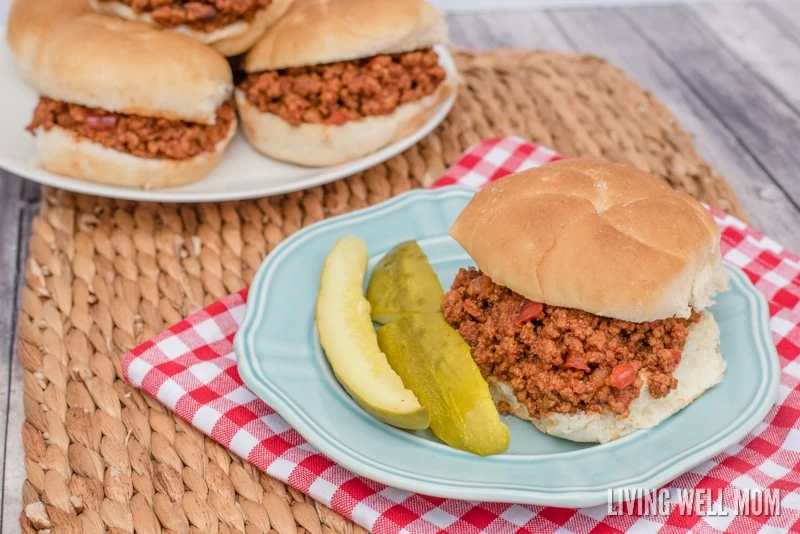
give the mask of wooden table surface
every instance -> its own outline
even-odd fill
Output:
[[[731,2],[615,9],[558,10],[529,12],[448,15],[453,45],[481,49],[502,47],[539,48],[587,52],[610,60],[659,97],[675,114],[696,140],[700,152],[727,178],[756,227],[790,249],[800,253],[800,2],[771,1],[754,3]],[[20,430],[24,419],[22,374],[15,350],[16,310],[31,223],[39,198],[39,187],[0,170],[0,296],[6,304],[0,307],[0,528],[3,534],[19,532],[18,519],[21,507],[21,489],[25,476]]]

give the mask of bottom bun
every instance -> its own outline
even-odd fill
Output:
[[[214,152],[206,153],[184,160],[154,159],[142,158],[108,148],[100,144],[80,138],[68,130],[56,126],[47,131],[42,128],[36,130],[36,148],[40,166],[51,172],[88,181],[123,187],[151,189],[178,186],[193,182],[201,178],[217,165],[230,141],[236,132],[236,122],[234,119],[228,136],[218,143]]]
[[[341,125],[329,125],[304,123],[295,127],[277,115],[262,112],[248,102],[245,93],[237,88],[235,97],[245,136],[254,148],[272,158],[304,166],[319,167],[341,164],[361,157],[376,151],[414,132],[424,125],[437,105],[450,95],[452,88],[445,80],[434,93],[416,102],[401,105],[391,115],[369,116],[359,120],[349,121]]]
[[[723,379],[726,363],[719,350],[719,329],[712,315],[707,311],[702,313],[699,321],[691,326],[681,361],[674,373],[679,385],[664,398],[654,399],[644,384],[638,397],[631,403],[629,416],[622,418],[607,412],[602,414],[581,412],[574,414],[550,414],[541,419],[530,417],[527,407],[518,402],[511,386],[494,377],[489,378],[489,389],[496,403],[503,401],[511,406],[513,414],[532,423],[544,433],[578,442],[596,442],[603,443],[614,440],[637,430],[654,427],[685,407]],[[641,372],[640,377],[646,384],[646,375]]]

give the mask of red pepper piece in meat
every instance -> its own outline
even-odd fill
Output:
[[[633,384],[637,374],[635,367],[633,365],[626,363],[615,365],[608,379],[611,386],[617,389],[623,389]]]
[[[517,324],[521,325],[537,317],[543,310],[543,304],[531,300],[525,299],[521,307],[517,320]]]
[[[329,117],[325,120],[325,124],[332,125],[341,125],[347,122],[347,117],[341,110],[335,110],[331,112]]]
[[[574,354],[570,354],[565,360],[564,367],[572,369],[581,370],[586,372],[590,372],[590,369],[585,361],[580,357]]]
[[[95,129],[102,130],[111,129],[115,127],[117,123],[117,116],[110,114],[107,115],[103,114],[88,114],[86,117],[86,123],[91,127]]]

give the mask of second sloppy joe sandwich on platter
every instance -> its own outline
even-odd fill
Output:
[[[450,95],[453,83],[432,46],[447,41],[447,27],[436,9],[422,0],[297,0],[282,19],[270,29],[246,56],[243,65],[248,75],[234,93],[246,138],[260,152],[275,159],[315,167],[339,164],[371,153],[413,132],[425,123],[438,104]]]
[[[719,328],[708,310],[715,294],[727,286],[727,273],[722,266],[717,225],[708,211],[688,195],[675,191],[655,177],[632,168],[601,161],[566,160],[503,178],[477,193],[452,226],[449,234],[467,251],[479,268],[461,269],[442,303],[444,316],[470,346],[472,356],[487,381],[499,410],[530,421],[545,433],[575,441],[608,442],[636,430],[656,426],[722,380],[726,365],[719,350]]]
[[[120,20],[89,12],[54,29],[39,44],[28,68],[29,83],[42,95],[27,129],[35,136],[39,165],[51,172],[85,180],[127,187],[155,188],[185,184],[201,178],[217,164],[235,133],[237,122],[230,96],[233,85],[231,70],[225,58],[212,49],[186,36],[159,31],[141,23]]]

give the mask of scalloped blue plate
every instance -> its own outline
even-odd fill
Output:
[[[711,309],[721,329],[721,350],[728,364],[725,380],[692,404],[657,427],[602,445],[579,444],[541,434],[530,424],[512,417],[505,417],[511,431],[511,446],[506,453],[484,458],[446,447],[428,432],[409,433],[381,423],[362,410],[337,383],[319,343],[313,318],[322,262],[338,238],[354,234],[368,243],[371,270],[383,254],[400,242],[415,238],[426,252],[444,287],[448,287],[460,267],[474,264],[457,243],[446,235],[448,228],[475,192],[452,186],[444,189],[413,191],[366,209],[323,221],[293,234],[274,250],[258,270],[249,293],[246,316],[234,342],[242,380],[325,455],[355,473],[397,488],[439,497],[577,507],[606,503],[609,488],[657,488],[739,441],[764,418],[775,399],[779,382],[779,364],[768,326],[767,303],[742,272],[730,266],[731,288],[717,297],[717,304]]]

